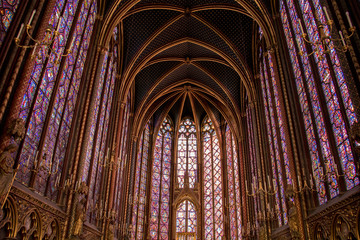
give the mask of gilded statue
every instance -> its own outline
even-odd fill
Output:
[[[110,223],[108,227],[108,231],[107,233],[106,240],[113,240],[114,238],[114,224]]]
[[[25,135],[25,125],[23,120],[19,118],[13,121],[9,127],[8,132],[8,134],[12,136],[14,138],[15,142],[17,142],[23,139]]]
[[[75,218],[76,218],[74,223],[72,236],[79,237],[82,233],[83,228],[83,224],[85,220],[86,213],[85,208],[86,200],[87,199],[83,198],[76,204],[75,214]]]
[[[84,182],[81,182],[77,191],[79,194],[86,196],[88,194],[89,188],[86,184],[86,182],[82,181]]]
[[[13,167],[14,167],[14,159],[12,155],[17,150],[18,146],[15,144],[10,144],[10,145],[6,147],[2,153],[0,155],[0,206],[2,207],[5,202],[6,199],[9,191],[12,185],[14,177],[14,175],[16,171]]]
[[[289,201],[289,208],[288,212],[289,222],[289,226],[292,239],[299,239],[300,235],[299,230],[299,221],[300,221],[299,217],[297,213],[297,210],[294,204],[290,199]]]
[[[114,238],[114,233],[115,227],[114,227],[116,220],[116,214],[114,210],[112,210],[110,214],[109,223],[107,232],[106,236],[106,240],[113,240]]]
[[[267,239],[266,226],[264,225],[263,224],[260,228],[259,235],[259,239]]]

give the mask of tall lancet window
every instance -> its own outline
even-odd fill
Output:
[[[197,147],[196,128],[193,120],[186,118],[181,122],[179,130],[178,143],[177,169],[177,179],[179,188],[184,188],[185,180],[185,174],[189,175],[189,187],[194,188],[196,180],[197,174]]]
[[[195,205],[190,201],[186,200],[182,202],[181,202],[178,207],[176,213],[176,235],[177,235],[176,239],[183,240],[196,240],[197,218]]]
[[[1,47],[4,40],[7,32],[14,17],[16,11],[19,5],[20,1],[21,0],[1,0],[0,3],[0,19],[1,17],[0,26],[0,47]]]
[[[29,80],[29,84],[21,106],[20,116],[26,123],[26,136],[23,144],[19,151],[21,152],[19,161],[20,168],[16,178],[26,185],[30,185],[38,192],[55,200],[57,195],[57,186],[61,176],[65,157],[67,151],[71,127],[83,70],[96,13],[96,1],[92,0],[77,1],[62,1],[58,0],[53,10],[49,24],[55,28],[59,25],[59,34],[51,47],[54,50],[47,59],[48,47],[38,47],[39,58],[36,58],[34,67]],[[66,57],[58,58],[64,53],[64,49],[72,46],[72,52]],[[35,169],[39,171],[31,171]]]
[[[260,76],[263,96],[265,115],[269,144],[269,146],[272,169],[271,173],[273,181],[273,187],[275,190],[275,194],[276,206],[279,213],[278,215],[279,225],[287,224],[287,208],[285,196],[286,185],[292,185],[287,146],[285,136],[285,120],[282,113],[280,104],[281,104],[278,85],[275,75],[271,54],[265,54],[261,56],[263,61],[260,64]],[[249,112],[248,119],[251,119],[251,112]],[[253,184],[257,185],[257,182]],[[268,179],[270,179],[269,175]]]
[[[134,204],[133,203],[132,222],[132,228],[131,239],[142,239],[144,235],[144,220],[145,214],[146,196],[147,176],[149,155],[150,139],[150,123],[148,122],[145,126],[145,128],[142,134],[140,139],[137,157],[136,163],[135,176],[135,181],[133,198]]]
[[[242,234],[241,229],[242,225],[241,208],[241,200],[240,179],[240,175],[239,160],[236,147],[236,142],[230,128],[228,124],[226,124],[226,131],[225,135],[226,143],[227,168],[228,190],[230,220],[229,225],[230,223],[230,229],[231,239],[242,239]]]
[[[154,157],[152,169],[152,174],[150,206],[150,222],[149,220],[150,235],[151,239],[169,239],[169,216],[170,208],[169,210],[170,194],[170,178],[171,156],[173,128],[170,119],[166,116],[161,126],[156,139],[154,151]]]
[[[221,239],[224,235],[224,222],[222,182],[222,171],[219,142],[214,126],[210,118],[206,117],[203,122],[202,127],[203,158],[204,170],[204,199],[205,239]]]
[[[104,181],[104,167],[110,160],[111,154],[110,149],[106,147],[108,140],[108,134],[110,115],[112,107],[115,82],[117,71],[117,59],[116,44],[113,39],[111,46],[114,47],[112,52],[106,54],[102,66],[100,77],[99,85],[96,90],[95,107],[91,121],[90,136],[88,142],[82,179],[89,184],[88,203],[88,214],[92,213],[91,217],[89,221],[94,224],[96,219],[95,215],[98,214],[95,210],[97,205],[101,215],[101,210],[105,201],[101,196],[101,186]]]
[[[357,120],[350,94],[345,77],[340,65],[339,59],[332,43],[330,43],[330,55],[326,57],[323,46],[319,46],[319,54],[308,55],[306,43],[301,36],[302,32],[301,25],[311,42],[318,42],[320,37],[317,23],[314,18],[316,14],[323,23],[326,22],[324,13],[318,0],[301,0],[297,2],[291,0],[280,2],[281,17],[289,51],[299,99],[303,117],[311,161],[311,165],[320,203],[320,205],[339,194],[339,185],[337,175],[344,175],[345,188],[350,189],[359,184],[359,180],[355,174],[354,158],[349,139],[349,127]],[[325,25],[324,31],[329,35],[329,29]],[[314,61],[317,65],[311,65],[310,61]],[[298,55],[301,50],[304,54]],[[299,21],[305,24],[299,25]]]

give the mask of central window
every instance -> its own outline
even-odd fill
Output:
[[[158,240],[175,239],[179,240],[214,239],[223,239],[225,235],[226,224],[225,217],[226,212],[225,203],[228,203],[229,211],[231,239],[241,239],[242,217],[240,182],[240,157],[237,152],[237,143],[228,125],[220,129],[216,121],[206,115],[197,126],[192,118],[187,117],[182,119],[177,128],[170,116],[166,116],[162,122],[154,123],[150,120],[141,134],[138,148],[133,195],[132,228],[132,234],[131,239],[147,239]],[[158,133],[155,137],[150,136],[153,129]],[[176,138],[173,131],[178,128]],[[227,138],[221,139],[222,135]],[[148,157],[151,152],[152,158]]]
[[[193,120],[189,118],[185,118],[181,123],[179,130],[178,148],[177,171],[177,179],[179,188],[184,188],[185,182],[185,175],[188,175],[189,183],[189,188],[194,188],[196,180],[197,166],[197,147],[196,128]]]

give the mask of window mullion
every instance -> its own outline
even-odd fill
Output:
[[[162,141],[161,148],[160,165],[160,173],[159,190],[159,199],[158,222],[158,239],[160,239],[160,229],[161,209],[162,201],[161,203],[162,189],[162,179],[163,181],[162,175],[163,171],[164,151],[164,139],[165,134],[161,136]]]
[[[239,231],[238,233],[239,227],[239,220],[240,216],[238,216],[237,206],[236,205],[236,201],[238,194],[237,190],[236,189],[236,176],[235,167],[234,167],[236,163],[234,161],[234,153],[235,155],[233,143],[232,139],[233,137],[230,131],[230,139],[227,140],[231,141],[227,144],[229,144],[231,149],[229,150],[233,153],[231,154],[232,158],[231,160],[232,162],[233,182],[234,195],[234,199],[233,199],[235,207],[234,205],[234,207],[236,219],[236,230],[238,238],[239,239],[241,238],[240,233]]]
[[[138,221],[139,207],[140,203],[139,198],[140,194],[139,194],[141,183],[141,176],[142,172],[143,158],[144,149],[145,133],[145,129],[142,134],[142,142],[140,142],[141,146],[141,149],[139,149],[141,152],[141,162],[139,168],[138,179],[139,177],[139,182],[137,187],[138,191],[138,195],[139,196],[134,196],[133,200],[136,197],[137,207],[135,211],[136,211],[136,221],[134,233],[135,239],[137,236]],[[136,172],[135,173],[135,178],[136,176]],[[135,180],[136,182],[136,177]],[[134,170],[136,171],[136,169]]]
[[[209,143],[210,149],[210,160],[211,164],[212,180],[211,178],[212,186],[212,191],[211,195],[212,201],[212,209],[213,219],[212,223],[213,227],[213,235],[215,238],[215,212],[214,207],[215,209],[214,190],[215,192],[214,185],[214,168],[213,148],[212,134],[211,134],[209,130],[209,137],[210,145]]]

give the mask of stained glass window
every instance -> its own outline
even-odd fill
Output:
[[[0,47],[1,47],[6,35],[7,31],[8,30],[13,19],[18,6],[19,6],[20,0],[1,0],[0,3],[0,15],[1,19],[0,26]]]
[[[208,239],[221,239],[224,235],[224,229],[223,222],[224,220],[222,192],[222,169],[220,157],[220,152],[219,141],[215,130],[211,120],[209,117],[206,117],[202,125],[202,133],[204,172],[204,198],[205,238]]]
[[[282,114],[280,106],[280,101],[278,92],[278,88],[274,74],[273,64],[270,54],[267,54],[268,61],[266,61],[266,56],[261,57],[263,60],[260,65],[260,75],[264,104],[265,114],[268,136],[272,169],[272,174],[275,192],[276,204],[281,209],[280,214],[278,214],[279,225],[287,224],[287,212],[285,194],[285,184],[292,185],[289,168],[289,163],[286,144]],[[285,164],[285,168],[281,167]]]
[[[185,174],[187,173],[189,177],[189,187],[194,188],[197,178],[197,147],[196,128],[192,119],[186,118],[181,122],[179,130],[178,143],[177,169],[177,179],[179,188],[184,188]]]
[[[325,16],[318,0],[299,0],[299,8],[295,8],[297,3],[291,0],[286,2],[282,1],[280,7],[282,21],[295,77],[296,85],[299,97],[300,105],[302,110],[312,164],[312,168],[318,193],[320,205],[328,200],[327,196],[334,197],[339,194],[339,189],[338,180],[336,174],[340,168],[345,173],[344,177],[347,189],[350,189],[359,184],[359,180],[355,175],[354,157],[352,152],[348,134],[349,129],[345,125],[351,125],[357,121],[344,74],[340,65],[339,59],[332,43],[329,43],[330,50],[329,58],[324,57],[324,51],[323,46],[319,46],[319,52],[307,57],[306,43],[301,36],[301,31],[298,21],[304,21],[304,29],[307,33],[308,38],[312,41],[317,41],[320,39],[318,27],[315,17],[315,13],[321,22],[325,22]],[[310,57],[316,62],[316,68],[313,68],[310,64]],[[316,71],[320,79],[318,85],[313,73]],[[330,143],[331,139],[336,145],[337,149],[330,148]],[[329,34],[329,30],[326,25],[324,29],[326,34]],[[302,50],[305,54],[300,56],[296,53]],[[326,122],[327,120],[332,128],[326,128]],[[322,106],[320,96],[326,100]],[[325,186],[326,179],[328,182],[328,192]]]
[[[226,130],[225,134],[226,144],[227,168],[228,191],[229,205],[230,227],[230,231],[231,239],[242,239],[242,234],[241,230],[242,226],[241,209],[241,198],[240,181],[239,160],[236,148],[235,140],[230,128],[228,124],[226,124]]]
[[[133,209],[132,216],[132,228],[131,239],[142,239],[144,232],[144,219],[145,215],[146,195],[147,176],[150,140],[150,123],[147,123],[143,132],[140,139],[137,158],[136,165],[135,174],[134,199]]]
[[[161,126],[156,139],[154,150],[154,157],[152,171],[151,192],[150,215],[149,226],[151,239],[169,239],[169,216],[170,210],[169,206],[170,198],[170,176],[171,158],[172,136],[173,129],[169,118],[165,118]]]
[[[187,200],[181,202],[178,207],[176,213],[176,229],[177,239],[191,240],[195,240],[196,238],[197,218],[196,213],[196,209],[193,203]]]
[[[31,174],[31,170],[35,167],[39,168],[34,187],[37,192],[45,194],[55,201],[57,195],[57,191],[55,185],[59,180],[61,172],[58,170],[63,168],[63,162],[64,160],[79,88],[82,74],[96,13],[96,1],[90,0],[84,0],[81,5],[76,1],[59,1],[55,5],[50,20],[49,24],[56,28],[61,15],[60,34],[56,38],[53,45],[51,46],[54,51],[49,58],[45,58],[46,46],[39,49],[40,58],[36,59],[35,65],[29,80],[29,84],[21,106],[20,117],[26,121],[26,135],[19,160],[20,164],[20,168],[16,178],[28,186]],[[64,49],[70,47],[71,42],[73,42],[72,51],[67,57],[58,58],[59,54],[64,53]],[[74,20],[77,13],[79,17],[75,22]],[[59,64],[56,63],[56,59],[61,60]],[[45,37],[51,37],[48,33]]]
[[[116,54],[105,53],[105,55],[100,75],[99,87],[96,90],[95,107],[91,124],[89,141],[87,146],[84,170],[83,171],[82,180],[86,182],[90,180],[90,183],[88,196],[89,201],[88,216],[88,220],[94,224],[96,220],[97,211],[92,211],[102,200],[100,196],[100,188],[103,176],[104,167],[110,160],[111,156],[110,149],[106,147],[111,107],[112,106],[115,81],[117,70],[117,58]]]

